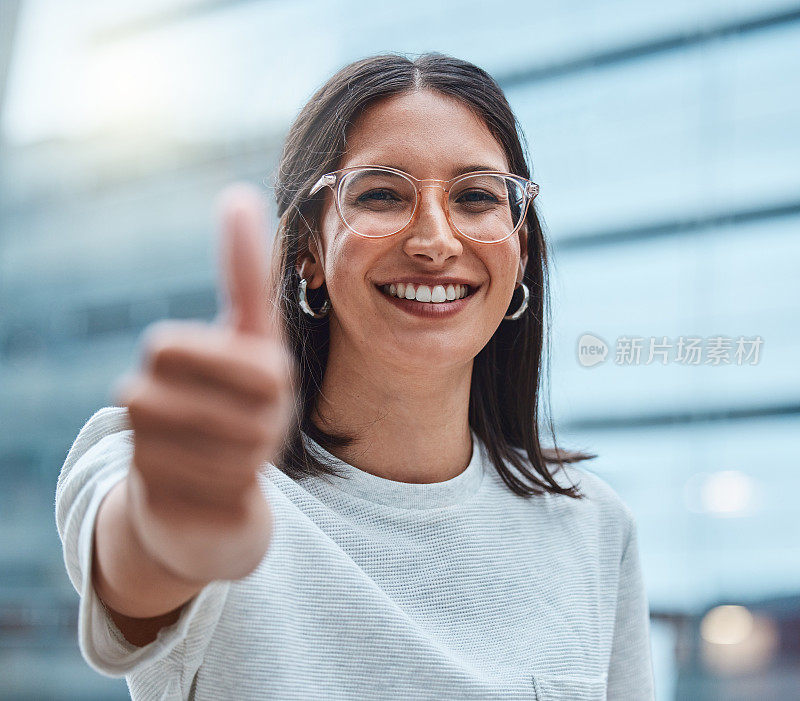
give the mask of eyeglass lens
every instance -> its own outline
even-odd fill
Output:
[[[342,180],[339,193],[339,206],[345,222],[359,234],[370,237],[388,236],[405,228],[411,220],[414,210],[416,194],[414,183],[401,175],[377,169],[364,169],[348,172]],[[519,225],[525,198],[524,185],[515,179],[500,175],[478,174],[460,180],[453,185],[448,195],[447,205],[452,224],[467,237],[484,242],[499,241],[508,236]]]

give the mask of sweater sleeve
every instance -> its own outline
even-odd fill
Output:
[[[616,614],[607,685],[607,697],[609,701],[626,701],[632,699],[639,701],[649,701],[655,698],[649,624],[649,606],[644,585],[638,550],[637,527],[633,514],[626,509],[629,521],[627,538],[621,559]]]
[[[78,616],[78,641],[81,654],[92,668],[103,675],[117,678],[126,676],[132,693],[149,698],[184,698],[201,661],[211,635],[222,612],[230,583],[226,581],[209,582],[186,606],[175,623],[160,630],[156,639],[141,648],[127,641],[109,615],[92,584],[92,563],[95,519],[101,502],[113,486],[126,476],[133,453],[133,431],[129,425],[125,407],[105,407],[96,412],[82,428],[68,453],[58,479],[55,501],[56,521],[68,575],[80,598]]]

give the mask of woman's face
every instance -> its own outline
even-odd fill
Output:
[[[331,354],[342,353],[341,359],[364,366],[373,361],[405,371],[416,368],[450,367],[469,363],[487,343],[506,314],[518,279],[522,278],[526,242],[524,228],[504,242],[490,245],[473,242],[454,231],[447,221],[440,187],[423,187],[414,222],[402,232],[385,238],[369,239],[353,234],[342,222],[335,207],[333,191],[328,187],[320,216],[324,271],[318,263],[311,274],[306,269],[310,289],[326,284],[332,307],[330,314]],[[374,104],[354,122],[348,136],[348,147],[339,168],[366,164],[393,166],[419,179],[450,179],[464,168],[510,171],[504,152],[484,123],[459,101],[429,90],[392,96]],[[422,316],[408,312],[403,302],[389,297],[377,285],[397,281],[432,278],[460,278],[476,288],[455,313],[437,316]],[[437,303],[413,302],[428,309]]]

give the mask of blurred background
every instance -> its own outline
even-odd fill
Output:
[[[245,179],[268,188],[287,127],[311,93],[342,65],[371,54],[394,50],[408,55],[435,50],[475,62],[497,78],[525,129],[541,194],[537,201],[554,250],[552,376],[550,387],[556,427],[565,446],[600,453],[585,466],[609,481],[635,513],[652,617],[652,647],[659,700],[800,699],[800,551],[798,443],[800,424],[800,374],[797,369],[800,239],[800,3],[774,0],[680,0],[662,3],[627,0],[503,3],[407,0],[399,4],[320,0],[72,0],[0,0],[0,509],[0,698],[127,699],[126,683],[97,675],[83,662],[76,645],[77,599],[65,571],[53,510],[56,478],[72,441],[91,413],[111,402],[111,384],[138,360],[138,338],[148,324],[163,317],[213,319],[217,301],[215,194],[232,179]]]

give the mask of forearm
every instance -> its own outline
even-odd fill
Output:
[[[127,507],[127,477],[115,485],[105,497],[99,508],[94,535],[94,549],[92,579],[95,590],[107,607],[120,614],[135,618],[150,618],[173,611],[189,600],[201,590],[205,583],[193,583],[182,579],[168,570],[150,555],[142,546],[130,522]]]

